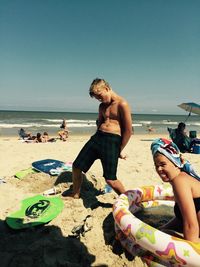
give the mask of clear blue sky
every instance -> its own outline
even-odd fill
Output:
[[[178,114],[185,114],[187,113],[176,106],[183,102],[194,102],[199,103],[200,79],[200,0],[195,0],[0,0],[0,109],[30,110],[98,112],[98,102],[88,96],[88,88],[94,78],[99,77],[106,79],[117,93],[125,97],[129,102],[133,113]]]

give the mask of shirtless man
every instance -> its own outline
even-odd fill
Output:
[[[82,172],[86,173],[92,165],[96,159],[100,159],[103,167],[103,175],[108,185],[112,187],[117,194],[125,193],[125,189],[121,182],[116,177],[118,161],[118,158],[126,159],[126,156],[122,152],[124,148],[127,144],[132,134],[132,120],[130,108],[126,100],[116,94],[105,80],[97,78],[92,83],[89,90],[89,95],[101,102],[99,106],[99,114],[97,122],[97,131],[84,146],[73,163],[73,170],[72,174],[73,186],[73,192],[71,193],[65,191],[62,196],[70,196],[75,198],[79,198],[82,181]]]

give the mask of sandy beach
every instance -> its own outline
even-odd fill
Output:
[[[77,200],[63,197],[64,207],[63,211],[54,219],[47,224],[33,228],[22,230],[13,230],[9,228],[5,222],[6,216],[20,207],[20,202],[25,198],[41,193],[53,187],[55,183],[60,184],[63,192],[72,185],[71,176],[71,172],[65,172],[58,176],[52,176],[42,173],[32,173],[20,180],[14,177],[16,172],[29,168],[34,161],[50,158],[60,160],[65,162],[74,160],[79,151],[90,136],[70,136],[66,142],[58,140],[53,143],[24,143],[17,138],[1,137],[0,142],[1,155],[0,166],[0,178],[4,178],[5,182],[0,184],[0,226],[1,230],[0,251],[1,267],[10,266],[43,267],[68,266],[73,267],[86,266],[114,266],[118,267],[125,266],[145,266],[139,257],[129,257],[122,249],[116,248],[114,225],[112,214],[112,205],[117,196],[114,192],[98,195],[99,190],[103,189],[105,185],[100,162],[96,161],[84,178],[84,182],[82,188],[81,198]],[[160,137],[154,133],[143,135],[133,135],[130,140],[124,151],[129,157],[125,160],[120,160],[118,167],[118,177],[123,183],[126,189],[132,189],[139,186],[148,185],[154,185],[161,182],[154,168],[150,148],[151,141],[155,138]],[[71,237],[73,227],[80,225],[89,214],[88,223],[92,228],[82,236],[78,238]],[[184,157],[192,163],[196,171],[200,174],[199,155],[186,153]]]

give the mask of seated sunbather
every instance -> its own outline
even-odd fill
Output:
[[[66,141],[66,140],[68,137],[69,131],[67,130],[67,126],[66,121],[64,118],[63,121],[60,127],[62,130],[61,129],[58,133],[60,140]]]
[[[43,139],[41,133],[38,132],[36,136],[35,142],[38,143],[44,142],[43,141]]]
[[[48,133],[46,132],[44,132],[42,136],[42,142],[54,142],[57,140],[54,138],[50,138]]]
[[[68,136],[68,130],[62,130],[58,132],[58,133],[60,140],[65,141],[67,140]]]
[[[200,142],[200,140],[197,138],[192,138],[187,135],[186,127],[185,123],[181,122],[177,125],[179,126],[175,129],[169,128],[167,128],[169,132],[170,137],[174,143],[178,146],[179,150],[183,153],[188,152],[192,152],[192,149],[195,144]]]
[[[20,138],[25,139],[27,138],[31,138],[32,134],[30,132],[26,132],[22,127],[18,132],[18,133],[20,137]]]
[[[177,128],[176,129],[168,128],[169,133],[172,140],[178,147],[181,152],[183,153],[187,152],[191,152],[191,141],[192,141],[190,137],[188,135],[187,137],[186,128],[185,130],[186,126],[185,123],[181,122],[182,123],[179,123]]]

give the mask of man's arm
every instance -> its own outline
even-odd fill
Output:
[[[102,112],[101,104],[100,103],[99,108],[98,119],[96,121],[97,129],[99,129],[99,128],[104,121],[103,115]]]
[[[121,123],[120,121],[121,129],[122,142],[121,145],[121,152],[127,144],[133,132],[132,127],[132,122],[131,111],[129,106],[127,102],[126,101],[122,101],[122,103],[120,105],[120,115]]]

